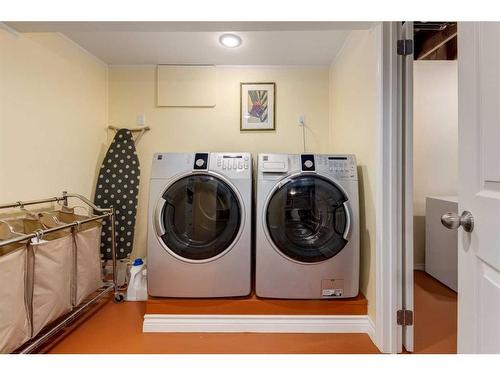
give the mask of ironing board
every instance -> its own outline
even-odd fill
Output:
[[[136,219],[140,172],[140,168],[134,141],[131,131],[127,129],[119,129],[114,137],[102,163],[97,181],[95,196],[95,202],[98,207],[105,208],[111,207],[115,209],[116,245],[116,252],[118,260],[129,257],[133,247],[134,233]],[[111,223],[104,219],[101,236],[101,257],[105,259],[111,259]]]

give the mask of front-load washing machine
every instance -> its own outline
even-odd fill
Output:
[[[250,153],[156,153],[153,160],[150,183],[148,222],[148,292],[150,296],[165,297],[189,297],[193,298],[243,296],[251,293],[251,236],[252,162]]]
[[[258,297],[300,299],[325,299],[354,297],[358,295],[359,287],[359,229],[358,184],[356,160],[354,155],[321,155],[258,154],[256,217],[256,293]]]

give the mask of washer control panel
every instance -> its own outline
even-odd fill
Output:
[[[349,154],[259,154],[258,165],[258,172],[261,178],[268,180],[276,180],[281,178],[286,174],[292,174],[297,172],[310,173],[321,173],[340,180],[357,180],[357,168],[355,155]]]
[[[232,178],[250,178],[252,174],[252,161],[250,153],[210,153],[210,170],[218,172]]]
[[[288,172],[289,168],[289,156],[285,154],[259,154],[259,168],[260,172],[265,173],[284,173]]]
[[[317,171],[333,176],[339,179],[344,179],[357,180],[357,169],[356,160],[354,155],[315,155]]]

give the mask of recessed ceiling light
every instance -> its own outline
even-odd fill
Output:
[[[220,36],[219,41],[222,45],[228,48],[234,48],[240,46],[242,42],[242,40],[238,35],[232,34],[224,34]]]

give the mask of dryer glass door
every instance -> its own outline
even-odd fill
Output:
[[[302,175],[291,179],[275,191],[268,203],[266,214],[267,228],[271,238],[277,248],[286,256],[296,261],[310,263],[323,261],[331,258],[340,252],[348,242],[344,237],[345,232],[349,225],[349,214],[345,205],[348,199],[340,188],[333,182],[322,177],[314,175]]]
[[[169,187],[163,195],[165,203],[161,212],[161,218],[165,232],[159,236],[169,250],[181,257],[190,260],[204,260],[212,258],[222,253],[229,248],[235,239],[239,231],[241,223],[241,208],[236,195],[230,186],[218,178],[208,175],[191,175],[178,180]]]

